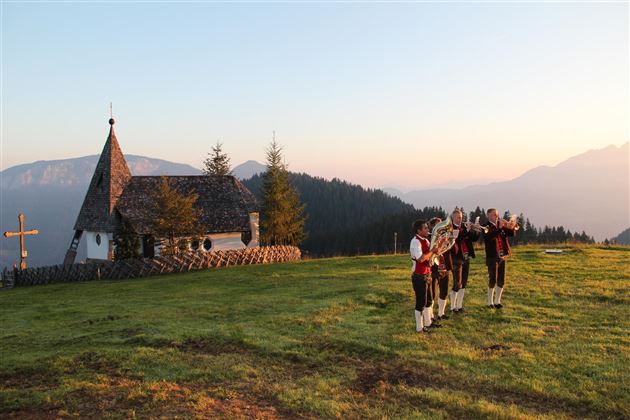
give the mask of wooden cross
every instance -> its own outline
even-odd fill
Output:
[[[21,260],[20,265],[20,269],[23,270],[27,268],[26,260],[27,252],[25,248],[24,239],[24,235],[37,235],[39,232],[35,229],[28,231],[24,231],[24,216],[21,212],[18,217],[19,221],[19,232],[4,232],[4,237],[20,236],[20,254]]]

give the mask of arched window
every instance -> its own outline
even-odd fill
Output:
[[[211,249],[212,245],[212,241],[208,238],[206,238],[203,242],[203,248],[207,251],[209,251]]]
[[[200,245],[200,241],[197,239],[193,239],[191,242],[191,248],[193,251],[197,251],[199,249]]]
[[[100,234],[97,234],[95,238],[96,243],[99,247],[101,243],[101,238]]]

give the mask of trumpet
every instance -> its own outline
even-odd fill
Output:
[[[480,218],[478,215],[475,220],[475,223],[470,225],[469,229],[478,232],[488,233],[488,228],[480,225]]]
[[[502,226],[503,228],[515,231],[519,230],[521,227],[519,223],[517,221],[517,217],[516,215],[512,215],[509,220],[503,219],[502,220]]]

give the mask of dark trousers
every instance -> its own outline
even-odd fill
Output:
[[[453,258],[453,283],[452,290],[456,292],[463,288],[466,288],[467,282],[468,280],[470,263],[469,259],[461,260],[463,259]]]
[[[438,278],[437,279],[439,286],[439,299],[446,300],[448,293],[449,274],[448,271],[443,274],[438,274]]]
[[[494,258],[492,259],[486,259],[486,263],[488,270],[489,280],[488,287],[493,288],[496,286],[503,288],[504,287],[506,272],[506,261],[503,259]]]
[[[425,304],[425,307],[431,307],[436,297],[436,294],[438,286],[438,278],[431,274],[430,277],[430,286],[428,287],[427,300]]]
[[[430,292],[431,285],[432,283],[430,274],[424,275],[414,274],[412,276],[412,283],[416,299],[415,310],[422,311],[426,306],[426,304],[431,293]]]

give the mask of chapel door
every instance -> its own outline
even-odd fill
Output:
[[[155,251],[154,246],[155,242],[153,237],[149,235],[146,235],[142,237],[142,241],[143,257],[146,258],[154,258],[155,254]]]

